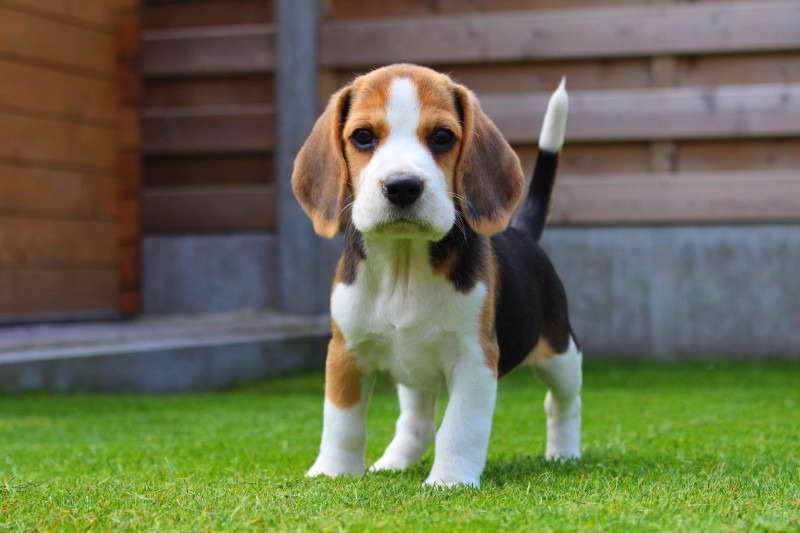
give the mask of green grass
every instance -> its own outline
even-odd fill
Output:
[[[800,530],[800,371],[795,364],[616,364],[595,362],[586,365],[584,400],[584,459],[574,464],[550,464],[540,459],[544,444],[543,388],[524,370],[502,380],[488,463],[481,489],[434,490],[421,487],[432,456],[410,472],[331,480],[302,478],[313,460],[320,435],[322,377],[318,375],[270,381],[224,393],[180,396],[30,394],[0,397],[0,531],[152,530],[177,531],[230,530],[498,530],[644,530],[705,531]],[[370,410],[368,460],[375,460],[390,439],[397,409],[390,385],[381,383]]]

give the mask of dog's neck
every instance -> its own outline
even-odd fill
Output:
[[[347,284],[353,284],[362,262],[364,274],[388,287],[406,287],[410,284],[443,276],[459,291],[468,292],[478,280],[483,278],[488,260],[488,238],[478,235],[467,225],[460,221],[439,241],[430,241],[422,239],[401,239],[382,236],[365,236],[350,225],[345,234],[345,241],[339,279]]]

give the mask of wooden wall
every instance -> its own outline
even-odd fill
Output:
[[[548,94],[566,74],[571,98],[571,112],[551,222],[563,224],[621,224],[796,220],[800,218],[800,1],[695,0],[571,0],[555,2],[540,0],[419,0],[366,3],[355,0],[335,0],[323,36],[323,63],[328,66],[331,89],[368,65],[404,61],[424,63],[445,71],[477,92],[484,107],[516,147],[527,169],[532,165],[539,125]]]
[[[138,49],[136,0],[0,0],[0,321],[113,316],[135,310],[138,304],[138,252],[137,127],[135,62]]]
[[[274,89],[272,66],[272,6],[269,0],[186,0],[178,2],[147,0],[143,7],[143,110],[144,172],[143,223],[146,233],[272,230],[275,224],[273,159],[271,154],[274,141],[273,109]]]
[[[426,64],[450,73],[478,93],[484,106],[517,149],[525,165],[530,168],[547,95],[566,74],[571,97],[571,115],[551,222],[561,224],[619,224],[753,222],[800,219],[800,2],[792,0],[391,0],[383,1],[331,0],[325,2],[321,42],[322,100],[351,77],[375,66],[403,60]],[[269,2],[260,0],[186,0],[171,3],[151,0],[145,12],[144,64],[147,110],[144,121],[146,160],[145,227],[150,231],[187,231],[273,228],[272,185],[274,31]]]

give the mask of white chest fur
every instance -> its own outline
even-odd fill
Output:
[[[429,262],[427,242],[409,240],[396,240],[388,242],[367,244],[367,259],[359,264],[355,282],[351,285],[337,284],[332,294],[331,307],[332,315],[359,367],[364,371],[382,370],[391,374],[396,381],[418,389],[437,391],[442,388],[449,370],[458,357],[480,358],[480,316],[486,293],[486,284],[478,283],[468,293],[458,292],[445,276],[434,272]]]

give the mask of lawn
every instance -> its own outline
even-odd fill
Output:
[[[195,531],[212,530],[487,530],[670,530],[675,531],[800,530],[800,371],[797,364],[628,364],[593,362],[585,366],[584,417],[584,460],[570,464],[549,464],[540,458],[544,446],[543,387],[524,370],[502,380],[488,463],[481,489],[434,490],[420,486],[431,463],[430,451],[422,465],[402,474],[380,473],[356,479],[304,479],[303,474],[314,458],[320,432],[322,375],[273,380],[223,393],[174,396],[32,394],[0,397],[0,530],[22,531],[131,530]],[[368,460],[375,460],[391,437],[397,409],[390,384],[381,382],[370,410]]]

